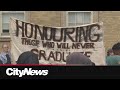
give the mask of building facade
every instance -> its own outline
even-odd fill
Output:
[[[48,26],[64,27],[65,26],[72,26],[86,24],[97,22],[103,22],[104,39],[104,43],[105,47],[106,50],[112,47],[113,44],[120,41],[120,23],[120,11],[0,11],[0,51],[1,49],[1,44],[5,42],[10,44],[11,38],[10,40],[10,36],[9,23],[10,17],[14,17],[18,19],[26,21],[32,23]]]

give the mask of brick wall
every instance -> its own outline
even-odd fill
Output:
[[[104,33],[104,43],[106,50],[109,48],[111,48],[113,44],[119,41],[120,41],[120,29],[119,31],[120,27],[120,11],[94,11],[93,14],[93,22],[95,22],[102,21],[104,25],[103,27]],[[64,11],[28,11],[26,14],[26,20],[29,22],[41,25],[52,26],[58,26],[58,27],[62,26],[66,26],[66,12]],[[0,24],[1,22],[1,13],[0,15]],[[1,30],[1,23],[0,25],[0,32]],[[0,46],[2,43],[3,42],[0,42]]]
[[[108,50],[108,48],[110,48],[114,45],[112,44],[116,44],[115,43],[120,41],[120,11],[101,11],[100,10],[99,15],[98,14],[98,12],[94,12],[94,21],[97,21],[98,20],[98,16],[99,16],[99,21],[102,21],[104,26],[103,28],[104,32],[104,42],[106,50]]]
[[[93,22],[95,22],[102,21],[104,26],[103,25],[104,35],[104,43],[106,50],[109,48],[111,48],[113,44],[119,41],[120,41],[120,22],[119,24],[120,20],[120,11],[101,11],[97,12],[99,11],[94,11],[93,14]],[[57,12],[55,11],[31,11],[30,14],[30,22],[42,25],[51,26],[66,26],[66,12],[64,11],[60,11],[62,12],[58,11]]]
[[[49,26],[61,26],[62,24],[61,20],[62,21],[61,19],[62,15],[63,14],[59,11],[55,12],[57,11],[38,11],[40,12],[36,11],[30,11],[30,22],[37,24]]]

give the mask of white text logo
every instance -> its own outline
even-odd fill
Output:
[[[9,76],[13,76],[11,75],[15,76],[18,75],[16,76],[22,77],[24,75],[29,75],[31,76],[36,75],[41,75],[45,76],[48,75],[48,70],[32,70],[32,68],[24,68],[24,70],[20,70],[17,68],[7,68],[6,70],[6,74]]]

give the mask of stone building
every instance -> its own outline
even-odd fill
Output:
[[[10,16],[18,18],[18,19],[26,21],[32,23],[48,26],[55,26],[59,27],[68,26],[80,25],[85,24],[97,22],[103,22],[104,37],[104,41],[105,49],[111,48],[113,44],[120,41],[120,22],[119,24],[120,16],[120,11],[0,11],[0,48],[2,44],[3,43],[5,42],[10,43],[11,39],[10,37],[9,24],[9,18]],[[1,47],[0,49],[1,51]]]

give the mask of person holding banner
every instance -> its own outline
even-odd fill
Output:
[[[7,44],[3,44],[2,47],[3,50],[0,54],[0,60],[1,64],[11,64],[11,52],[10,54],[9,48]]]
[[[79,52],[75,52],[71,53],[71,54],[67,56],[66,63],[68,65],[72,65],[85,66],[95,66],[95,63],[94,63],[86,56]]]
[[[112,48],[113,52],[114,55],[107,56],[106,59],[106,64],[109,65],[120,65],[120,42],[119,42],[115,44],[114,44]]]

